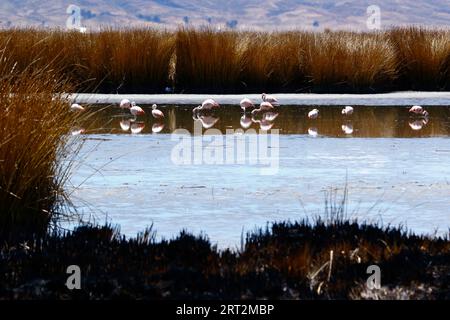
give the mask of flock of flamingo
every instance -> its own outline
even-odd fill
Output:
[[[275,108],[280,106],[276,97],[263,93],[261,97],[262,101],[258,108],[249,98],[245,98],[240,101],[240,106],[243,112],[240,122],[242,128],[247,129],[254,123],[258,123],[261,130],[269,130],[271,129],[278,114]],[[193,109],[193,120],[201,122],[203,128],[208,129],[214,126],[218,119],[213,114],[221,108],[219,103],[212,99],[206,99],[203,103]],[[137,117],[145,114],[144,110],[128,99],[123,99],[120,103],[120,108],[128,110],[134,118],[120,121],[121,130],[126,131],[131,130],[132,133],[140,133],[144,127],[144,123],[136,121]],[[409,110],[410,113],[420,117],[413,122],[409,123],[412,130],[421,130],[428,122],[429,113],[423,107],[418,105],[414,105]],[[159,110],[157,105],[153,103],[151,114],[157,121],[152,128],[152,132],[157,133],[161,131],[164,127],[164,121],[165,116],[163,112]],[[319,110],[315,108],[306,113],[308,118],[314,120],[319,117]],[[341,112],[343,116],[351,116],[354,112],[354,107],[350,106],[345,106]],[[343,124],[342,131],[346,134],[353,134],[353,126]],[[85,111],[84,107],[74,102],[70,108],[73,111]],[[307,133],[312,136],[318,136],[317,129],[311,127]],[[81,129],[71,133],[76,134],[84,133]],[[261,119],[254,118],[261,113],[262,115]]]

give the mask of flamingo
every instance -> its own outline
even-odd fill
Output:
[[[262,93],[262,98],[263,102],[268,102],[272,104],[274,106],[279,106],[279,102],[278,101],[275,97],[271,95],[267,95],[266,93]]]
[[[354,108],[350,106],[346,106],[346,107],[342,109],[341,113],[344,115],[352,115],[354,111]]]
[[[132,102],[131,104],[131,108],[129,109],[131,114],[136,117],[136,116],[140,115],[144,115],[145,113],[143,109],[135,104],[135,102]]]
[[[207,99],[202,103],[201,108],[203,110],[214,110],[219,108],[220,106],[215,100],[211,99]]]
[[[198,117],[196,116],[199,112],[206,111],[212,111],[218,109],[220,106],[215,100],[211,99],[206,99],[206,100],[202,102],[202,104],[194,108],[193,111],[194,117]]]
[[[75,103],[71,105],[70,108],[71,111],[83,111],[86,109],[80,105],[76,103]]]
[[[152,107],[152,116],[156,119],[161,119],[165,117],[163,112],[162,111],[157,109],[157,105],[155,104],[153,104]]]
[[[409,110],[409,112],[416,114],[423,114],[424,110],[422,106],[416,105],[412,106]]]
[[[254,104],[253,103],[250,99],[246,98],[245,98],[240,101],[240,105],[242,109],[244,112],[245,113],[247,109],[252,108],[254,108]]]
[[[311,110],[308,114],[308,118],[311,119],[317,119],[319,115],[319,111],[318,109],[315,109]]]
[[[253,115],[262,111],[271,111],[275,108],[274,107],[270,102],[263,102],[259,105],[261,106],[257,109],[255,109],[251,112]]]
[[[122,99],[120,103],[120,108],[123,109],[130,109],[131,107],[131,103],[129,99]]]

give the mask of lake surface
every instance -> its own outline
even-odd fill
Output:
[[[164,122],[152,119],[150,107],[144,107],[147,115],[134,119],[115,106],[99,106],[79,128],[74,128],[74,134],[82,132],[83,146],[67,189],[72,190],[72,199],[79,212],[100,222],[107,221],[118,225],[125,235],[132,236],[153,223],[159,237],[171,238],[184,228],[195,233],[205,232],[220,247],[234,247],[239,245],[241,233],[266,226],[268,222],[307,218],[312,219],[325,214],[325,194],[335,189],[338,201],[342,196],[344,188],[348,188],[347,215],[362,220],[397,225],[401,224],[417,233],[447,234],[450,226],[450,106],[431,106],[426,108],[430,114],[429,118],[413,117],[405,107],[356,107],[353,116],[342,116],[340,107],[321,106],[319,119],[309,120],[306,115],[315,106],[282,106],[270,115],[243,116],[239,107],[226,106],[219,112],[192,119],[192,106],[164,106],[160,108],[165,114]]]

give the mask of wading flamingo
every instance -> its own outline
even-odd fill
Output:
[[[215,100],[211,99],[206,99],[206,100],[202,102],[202,104],[193,109],[193,112],[194,116],[200,112],[207,111],[212,111],[216,110],[220,108],[220,106]]]
[[[267,95],[266,93],[262,93],[262,98],[263,102],[268,102],[272,104],[274,106],[279,106],[279,102],[278,101],[275,97],[271,95]]]
[[[409,112],[416,114],[422,114],[424,111],[423,107],[418,105],[416,105],[412,106],[409,110]]]
[[[163,112],[162,111],[157,109],[157,105],[155,104],[153,104],[152,107],[152,116],[156,119],[161,119],[165,117]]]
[[[247,98],[245,98],[240,101],[240,105],[242,109],[244,112],[244,113],[248,110],[246,109],[254,108],[254,106],[253,102],[249,99]]]
[[[342,109],[341,113],[344,115],[352,115],[354,111],[354,108],[350,106],[346,106],[346,107]]]
[[[125,109],[130,109],[131,107],[131,103],[129,99],[122,99],[120,103],[120,108]]]
[[[140,107],[135,104],[135,102],[132,102],[131,104],[131,108],[129,109],[131,114],[136,117],[136,116],[143,115],[145,114],[144,110]]]
[[[260,112],[272,111],[274,108],[274,106],[269,102],[263,102],[259,105],[261,106],[257,109],[255,109],[251,112],[253,115]]]
[[[308,114],[308,118],[311,119],[317,119],[319,115],[319,111],[318,109],[315,109],[311,110]]]

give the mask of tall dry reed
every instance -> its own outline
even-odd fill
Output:
[[[396,52],[396,59],[399,64],[400,86],[405,89],[420,90],[435,90],[450,89],[450,31],[443,31],[429,30],[421,28],[404,28],[391,31],[387,34]]]
[[[63,186],[70,166],[65,160],[70,159],[70,147],[68,133],[76,118],[69,110],[68,102],[55,96],[55,92],[63,92],[71,88],[52,70],[43,68],[39,71],[28,70],[19,72],[10,69],[7,62],[0,65],[2,73],[0,80],[0,236],[4,238],[10,235],[18,237],[32,233],[45,233],[49,223],[65,200]],[[1,54],[2,62],[7,61]]]
[[[86,34],[56,30],[45,31],[32,29],[0,31],[0,45],[5,46],[11,67],[20,70],[47,67],[57,70],[77,85],[77,91],[97,91],[107,93],[125,92],[132,93],[150,93],[165,92],[166,87],[174,87],[177,93],[207,92],[222,93],[257,92],[379,92],[397,90],[448,90],[450,86],[450,32],[415,27],[395,29],[377,33],[337,32],[316,33],[299,31],[283,32],[256,32],[220,31],[208,29],[181,29],[175,32],[161,31],[150,29],[107,29],[100,32]]]

